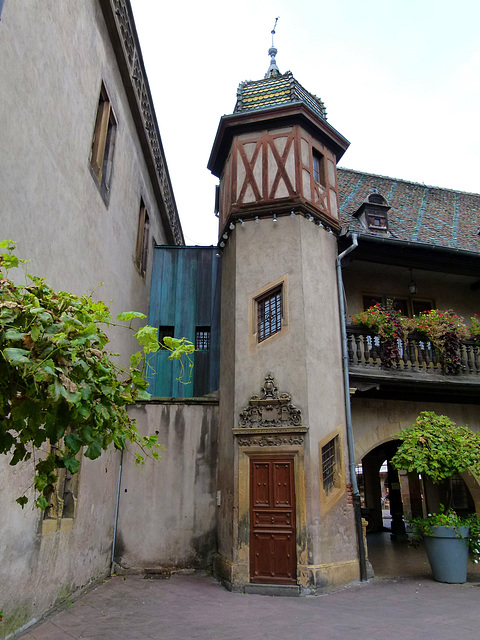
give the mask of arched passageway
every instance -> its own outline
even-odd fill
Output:
[[[362,512],[368,524],[367,529],[368,556],[375,575],[382,577],[412,577],[419,578],[431,576],[429,565],[423,546],[415,549],[409,545],[408,530],[405,523],[408,517],[423,516],[438,509],[440,503],[444,504],[448,493],[451,494],[452,507],[459,513],[479,512],[479,501],[480,495],[478,479],[468,474],[453,478],[450,489],[425,482],[416,474],[399,473],[391,463],[400,442],[396,440],[390,440],[376,446],[364,455],[357,470],[362,499]],[[480,580],[480,566],[469,562],[469,572],[476,580]]]

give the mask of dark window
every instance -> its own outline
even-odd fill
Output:
[[[257,326],[258,342],[262,341],[281,330],[282,310],[282,286],[280,285],[257,299]]]
[[[379,212],[373,213],[368,213],[367,218],[368,222],[368,226],[370,229],[374,229],[387,230],[388,226],[387,225],[387,219],[385,213]]]
[[[116,129],[116,121],[104,85],[102,84],[98,106],[91,151],[90,162],[92,170],[98,182],[102,195],[105,199],[109,191],[112,172],[113,151]]]
[[[196,328],[195,345],[195,349],[200,350],[206,350],[210,349],[211,336],[211,332],[210,327],[206,326],[198,326]]]
[[[408,303],[408,299],[397,298],[393,298],[387,297],[386,302],[386,306],[387,310],[391,308],[395,309],[399,313],[405,316],[409,316]]]
[[[147,267],[148,248],[149,226],[150,228],[149,217],[144,204],[141,200],[138,224],[136,248],[136,264],[137,268],[143,277],[145,276]]]
[[[322,447],[322,474],[324,491],[328,494],[335,486],[335,477],[337,473],[337,444],[338,436],[329,441],[326,445]]]
[[[423,312],[428,311],[434,308],[433,306],[433,302],[428,300],[412,300],[413,315],[418,315]]]
[[[163,345],[163,341],[165,337],[169,337],[173,338],[174,336],[174,326],[161,326],[159,327],[158,336],[158,340],[161,345]]]
[[[325,186],[324,156],[317,151],[318,150],[313,150],[313,176],[315,181]]]
[[[374,306],[378,304],[383,304],[383,296],[363,296],[363,307],[365,311]]]
[[[375,295],[371,296],[363,296],[363,309],[366,310],[379,303],[387,309],[393,307],[398,312],[408,317],[412,317],[412,315],[417,315],[422,312],[430,310],[434,308],[434,300],[424,300],[401,298],[397,298],[390,295]]]

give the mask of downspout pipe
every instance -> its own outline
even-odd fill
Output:
[[[342,347],[343,371],[347,442],[348,446],[350,478],[352,489],[356,530],[359,553],[360,579],[364,581],[368,580],[367,566],[362,523],[360,494],[356,477],[351,409],[350,394],[348,356],[346,322],[345,299],[342,272],[342,260],[358,246],[358,234],[354,233],[352,236],[352,244],[336,258],[336,270],[338,290]]]
[[[111,557],[111,561],[110,574],[112,575],[114,571],[116,543],[118,521],[119,505],[120,491],[122,476],[123,459],[124,455],[124,451],[122,448],[120,457],[119,470],[117,484],[116,500],[115,505],[114,526],[112,546]]]

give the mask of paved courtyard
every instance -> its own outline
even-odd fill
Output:
[[[344,588],[325,596],[292,598],[236,594],[228,592],[208,575],[173,575],[168,580],[146,579],[140,576],[113,577],[89,591],[71,605],[22,635],[23,640],[68,640],[72,639],[101,640],[197,639],[202,640],[347,640],[377,640],[388,638],[407,640],[477,640],[480,632],[480,583],[475,576],[463,585],[449,585],[434,582],[428,574],[421,578],[377,578],[373,581]]]

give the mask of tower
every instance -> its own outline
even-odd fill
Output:
[[[325,104],[301,86],[289,71],[281,75],[276,63],[273,42],[269,52],[271,62],[264,80],[240,83],[234,113],[221,118],[208,166],[220,180],[218,195],[219,223],[219,246],[223,248],[219,438],[218,443],[218,552],[214,571],[232,589],[255,590],[266,584],[306,592],[317,592],[355,580],[359,574],[353,509],[347,492],[344,393],[342,373],[341,342],[335,263],[340,225],[335,165],[348,147],[348,141],[327,122]]]

